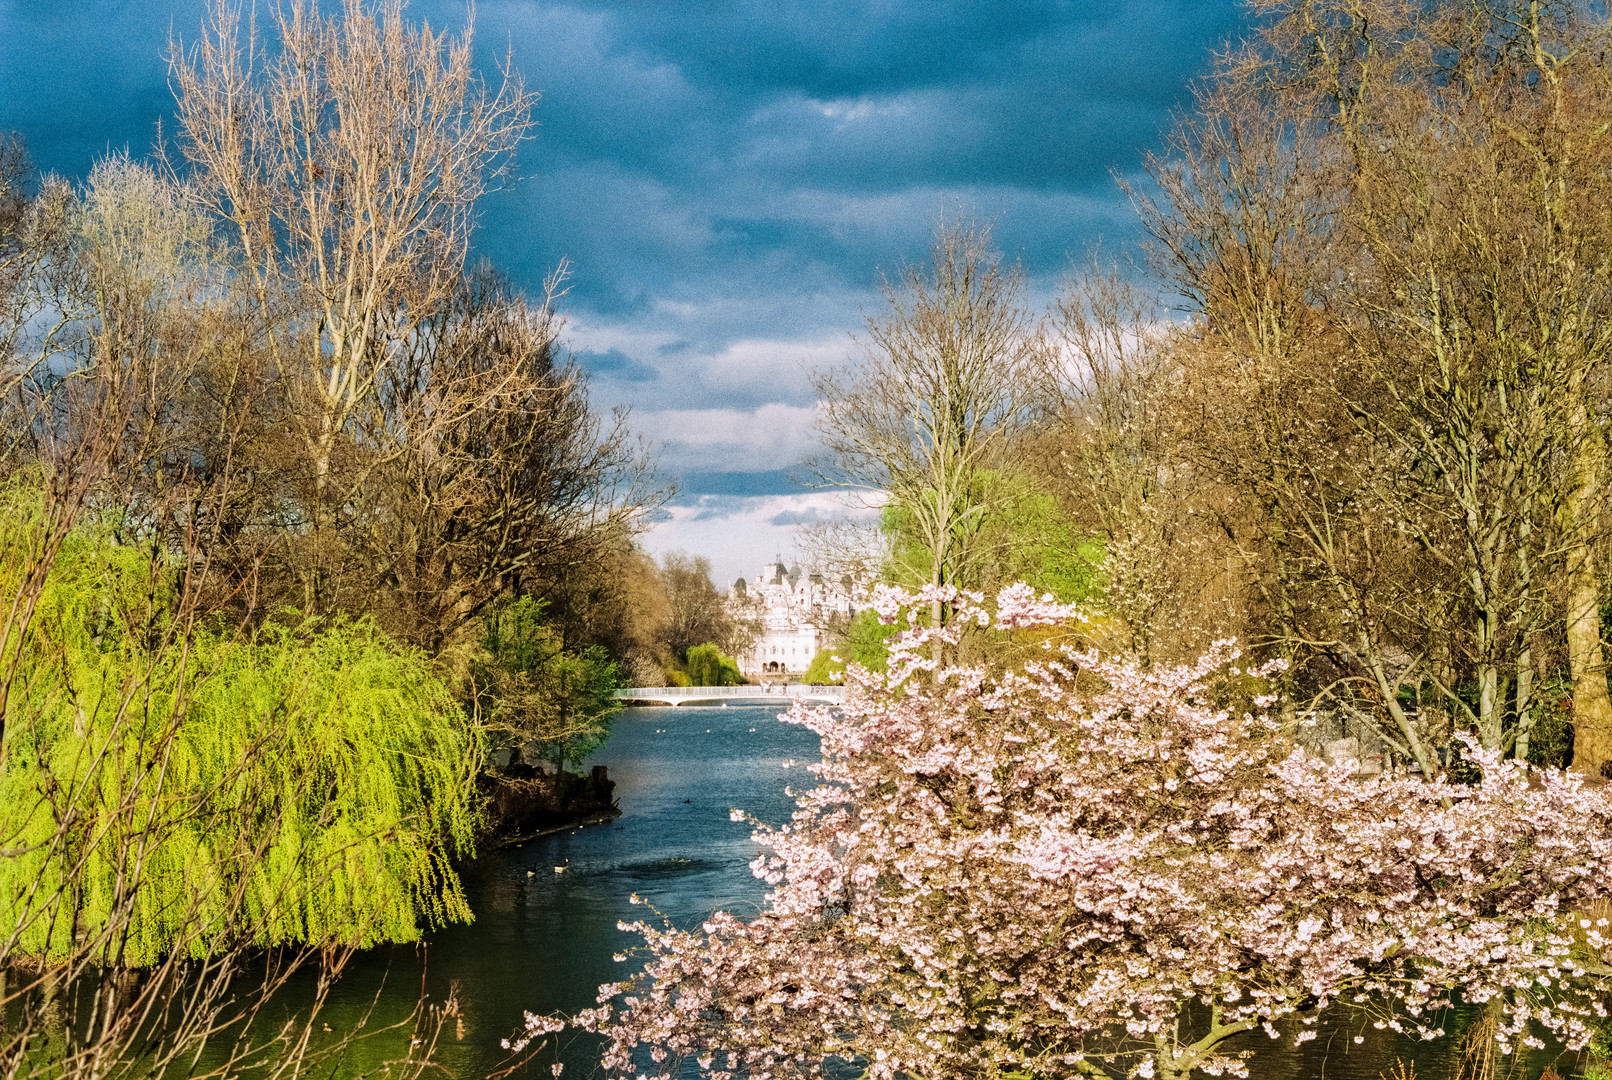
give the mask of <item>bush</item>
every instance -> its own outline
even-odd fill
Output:
[[[879,671],[885,669],[889,658],[888,645],[899,630],[897,626],[882,623],[876,613],[869,608],[855,613],[848,629],[844,655],[846,659],[871,671]]]
[[[835,650],[831,649],[818,650],[803,677],[803,681],[812,685],[840,685],[843,681],[845,670],[844,661],[835,659]]]
[[[607,740],[613,720],[623,705],[612,695],[623,684],[618,669],[601,646],[591,646],[579,652],[566,651],[558,635],[544,621],[547,603],[527,596],[499,606],[486,620],[479,654],[472,665],[470,694],[474,712],[492,736],[518,749],[531,744],[556,765],[580,764]]]

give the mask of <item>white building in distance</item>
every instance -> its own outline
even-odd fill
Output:
[[[847,579],[830,583],[818,574],[802,574],[798,566],[786,568],[780,557],[765,565],[754,581],[737,580],[729,594],[735,602],[759,603],[762,632],[752,650],[736,658],[742,674],[774,682],[804,674],[817,652],[823,647],[822,625],[834,614],[847,618],[867,605],[867,592]]]

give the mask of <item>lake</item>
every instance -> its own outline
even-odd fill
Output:
[[[818,756],[815,734],[777,720],[777,706],[715,708],[641,708],[624,711],[598,760],[608,765],[624,815],[612,823],[544,837],[519,849],[489,853],[464,869],[462,877],[477,921],[435,933],[424,948],[380,950],[364,955],[337,988],[327,1017],[338,1029],[374,1006],[372,1025],[406,1016],[422,983],[436,996],[456,984],[465,1023],[447,1031],[438,1056],[449,1077],[483,1077],[508,1060],[498,1041],[516,1032],[525,1013],[592,1007],[598,984],[621,979],[626,969],[611,958],[638,941],[616,929],[617,921],[651,917],[627,899],[636,892],[680,926],[692,925],[716,909],[755,912],[765,889],[747,870],[757,850],[747,825],[729,820],[734,806],[772,823],[786,820],[793,806],[784,788],[812,781],[803,766]],[[1341,1013],[1321,1026],[1320,1037],[1298,1048],[1257,1035],[1244,1045],[1255,1050],[1251,1080],[1376,1080],[1400,1059],[1414,1063],[1418,1080],[1443,1080],[1455,1076],[1456,1038],[1427,1044],[1372,1029],[1368,1022]],[[362,1046],[350,1063],[354,1076],[401,1054],[398,1036],[387,1036]],[[597,1066],[596,1043],[574,1038],[563,1050],[567,1078],[592,1076]],[[1552,1055],[1542,1055],[1517,1074],[1535,1080]],[[552,1055],[522,1075],[548,1077]],[[1452,1017],[1452,1033],[1473,1017]],[[1570,1076],[1571,1055],[1555,1067]]]

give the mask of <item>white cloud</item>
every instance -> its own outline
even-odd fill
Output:
[[[607,321],[584,315],[569,316],[564,332],[566,341],[578,352],[607,354],[615,349],[656,374],[648,386],[637,372],[630,380],[615,380],[607,373],[598,374],[593,381],[595,401],[602,406],[629,405],[640,419],[658,408],[694,411],[707,404],[742,410],[774,403],[801,407],[814,400],[811,373],[844,364],[856,350],[847,328],[834,327],[796,337],[742,337],[727,341],[706,342],[704,321],[729,318],[726,301],[712,301],[682,321],[667,325],[670,302],[656,302],[662,318],[649,326],[641,319],[631,322]]]
[[[829,338],[812,340],[781,340],[751,339],[736,341],[717,353],[695,359],[703,381],[714,390],[722,388],[767,392],[773,396],[798,400],[811,397],[810,372],[842,364],[852,348],[847,335],[837,334]]]
[[[662,464],[669,469],[736,472],[752,472],[786,469],[799,463],[814,450],[816,407],[801,407],[771,402],[751,411],[726,408],[710,409],[676,409],[635,413],[634,429],[662,448]]]
[[[750,497],[706,496],[693,505],[668,507],[669,518],[653,526],[642,539],[645,548],[657,557],[675,549],[710,558],[715,582],[720,589],[730,586],[737,577],[752,577],[766,561],[779,554],[790,560],[795,557],[796,521],[837,517],[869,518],[878,512],[867,504],[866,495],[837,492],[813,492],[800,494]],[[778,517],[790,523],[773,524]]]

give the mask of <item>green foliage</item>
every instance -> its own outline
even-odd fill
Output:
[[[888,641],[900,631],[899,626],[881,624],[876,613],[868,609],[859,612],[853,617],[847,631],[845,648],[840,655],[870,670],[883,670],[888,664]]]
[[[1054,497],[1035,488],[1027,478],[1012,474],[999,474],[999,482],[1006,490],[999,514],[992,528],[999,538],[992,549],[996,554],[992,586],[1023,580],[1040,592],[1050,592],[1061,602],[1072,603],[1090,598],[1100,591],[1099,569],[1106,553],[1100,539],[1082,535]]]
[[[949,582],[964,588],[989,592],[1017,581],[1026,581],[1039,592],[1049,592],[1062,602],[1077,602],[1097,595],[1101,589],[1100,569],[1105,555],[1101,540],[1081,534],[1053,496],[1039,489],[1029,476],[1009,470],[978,470],[968,491],[978,510],[966,522],[969,534],[963,547],[973,553],[962,579]],[[910,510],[894,502],[887,504],[881,516],[881,528],[891,541],[892,576],[898,584],[915,588],[931,581],[933,556],[919,536]]]
[[[1529,734],[1528,761],[1537,766],[1547,768],[1566,768],[1571,764],[1573,740],[1571,700],[1571,684],[1563,677],[1550,677],[1535,685],[1529,710],[1534,722]]]
[[[545,623],[546,601],[523,596],[500,607],[486,621],[479,655],[472,667],[470,692],[477,714],[488,729],[516,748],[535,743],[543,755],[563,768],[567,762],[578,766],[605,742],[621,703],[612,696],[623,684],[617,668],[604,648],[593,645],[579,652],[566,651],[554,630]]]
[[[723,654],[715,644],[707,643],[691,647],[688,651],[686,668],[690,686],[740,686],[744,681],[734,659]]]
[[[29,631],[6,658],[16,665],[0,757],[0,932],[17,931],[20,953],[42,958],[67,956],[75,930],[108,941],[106,962],[142,967],[177,949],[201,957],[233,944],[371,944],[417,940],[423,927],[472,918],[449,860],[472,849],[475,744],[465,718],[423,653],[397,646],[365,622],[270,628],[252,641],[175,626],[173,571],[162,558],[115,542],[111,529],[93,526],[71,533],[58,553]],[[15,489],[0,495],[13,540],[37,540],[38,502]],[[0,559],[0,604],[9,608],[22,586],[22,560]]]
[[[814,656],[803,677],[805,683],[815,685],[840,685],[843,681],[845,666],[843,661],[835,661],[836,649],[822,649]]]
[[[886,502],[880,513],[879,529],[890,541],[890,563],[886,572],[895,584],[910,588],[920,587],[930,581],[933,568],[933,553],[926,547],[918,533],[915,516],[908,508],[896,502]]]
[[[1612,1031],[1612,1018],[1590,1016],[1585,1019],[1592,1034],[1587,1047],[1590,1059],[1581,1074],[1582,1080],[1612,1080]],[[1584,949],[1584,957],[1594,962],[1599,962],[1598,950]]]

